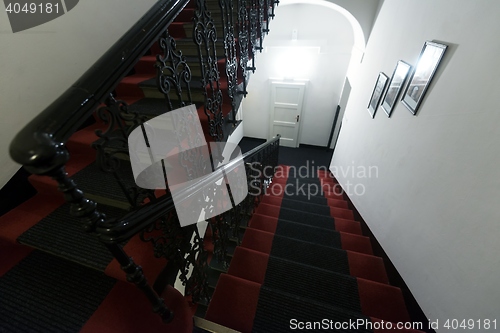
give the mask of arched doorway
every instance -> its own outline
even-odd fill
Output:
[[[243,105],[245,136],[267,138],[272,135],[270,113],[272,102],[270,98],[271,84],[276,81],[291,82],[305,82],[306,86],[298,138],[299,143],[326,147],[331,131],[336,109],[339,103],[348,71],[352,64],[359,63],[365,47],[365,37],[360,25],[351,13],[340,6],[327,1],[317,0],[298,1],[294,0],[282,0],[276,10],[276,17],[270,27],[271,31],[264,41],[264,51],[256,56],[257,71],[251,78],[248,88],[249,94]]]

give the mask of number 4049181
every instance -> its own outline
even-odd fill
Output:
[[[22,4],[18,3],[8,3],[6,8],[6,12],[10,14],[14,13],[15,14],[24,13],[29,14],[33,14],[37,13],[41,14],[46,13],[46,14],[59,13],[59,3],[44,3],[40,4],[32,3],[26,3]]]
[[[468,329],[472,330],[474,329],[495,330],[496,332],[497,326],[497,320],[483,319],[473,320],[475,319],[466,319],[462,320],[454,319],[449,319],[444,323],[443,327],[449,330],[451,329],[454,330],[461,328],[462,329]]]

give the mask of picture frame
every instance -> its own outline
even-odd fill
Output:
[[[422,49],[417,63],[410,77],[401,101],[409,110],[415,116],[419,108],[436,72],[448,46],[444,44],[431,41],[426,41]]]
[[[370,101],[367,108],[372,118],[374,118],[375,114],[380,103],[381,98],[383,95],[385,91],[386,85],[387,87],[388,77],[382,72],[379,73],[379,74],[371,96]]]
[[[381,105],[382,109],[384,110],[388,117],[390,117],[395,105],[398,100],[399,95],[410,71],[412,67],[411,65],[401,60],[399,60],[388,84],[386,92],[382,100]]]

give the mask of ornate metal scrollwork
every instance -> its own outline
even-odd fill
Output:
[[[266,27],[263,31],[267,34],[268,34],[270,30],[269,29],[270,19],[272,18],[270,13],[269,13],[271,6],[270,1],[273,1],[271,0],[265,0],[264,18],[266,22]]]
[[[259,31],[258,21],[259,13],[257,0],[250,0],[249,19],[250,27],[249,25],[250,47],[250,54],[252,61],[252,66],[248,69],[255,73],[255,69],[256,71],[255,64],[255,51],[261,47],[257,43],[259,36]]]
[[[147,229],[142,231],[140,236],[143,241],[152,243],[156,257],[165,257],[169,262],[173,261],[179,270],[179,277],[182,283],[185,287],[185,296],[191,296],[192,302],[209,301],[207,271],[207,261],[208,255],[203,244],[203,239],[199,234],[196,225],[187,227],[181,227],[175,211],[171,211]]]
[[[230,227],[227,221],[226,217],[228,213],[226,213],[219,215],[215,217],[210,220],[210,225],[212,232],[212,241],[214,245],[214,258],[217,262],[221,263],[224,269],[227,269],[229,266],[229,260],[227,256],[227,250],[229,242],[229,235]]]
[[[238,64],[236,50],[236,44],[234,30],[234,20],[233,16],[234,6],[232,0],[219,0],[219,6],[221,10],[223,30],[224,34],[224,44],[226,63],[226,68],[225,68],[228,86],[228,94],[231,101],[231,108],[232,121],[236,123],[236,101],[235,99],[237,91],[237,76]]]
[[[271,15],[273,19],[275,16],[275,8],[278,4],[279,6],[280,1],[278,0],[271,0],[272,2],[272,13]]]
[[[141,124],[146,120],[145,116],[140,115],[134,112],[129,112],[128,105],[125,101],[118,101],[110,94],[103,106],[97,110],[97,116],[108,126],[104,131],[96,130],[96,135],[101,139],[94,142],[92,145],[97,151],[96,162],[100,169],[104,172],[112,174],[123,192],[127,200],[132,207],[138,207],[145,198],[155,200],[154,191],[143,189],[125,182],[118,173],[124,161],[129,159],[128,146],[128,137],[132,130]]]
[[[217,64],[216,46],[217,36],[216,28],[213,20],[204,0],[196,0],[197,6],[194,16],[194,22],[193,39],[198,48],[198,53],[202,76],[201,81],[203,94],[205,98],[204,111],[208,118],[209,126],[209,135],[216,141],[222,141],[224,137],[223,130],[223,122],[224,122],[222,110],[223,96],[220,88],[219,75]]]
[[[207,274],[208,270],[208,252],[205,250],[203,237],[199,233],[197,227],[193,226],[194,231],[192,245],[186,258],[186,262],[192,265],[193,270],[186,283],[186,295],[192,297],[192,301],[196,303],[202,301],[208,303],[210,299]],[[185,266],[184,269],[188,270],[190,266]]]
[[[57,181],[59,190],[64,193],[65,200],[71,204],[70,214],[75,217],[79,218],[83,221],[86,232],[94,232],[98,224],[102,223],[106,220],[106,216],[98,211],[96,203],[90,200],[85,198],[81,190],[79,190],[74,182],[67,174],[64,167],[61,168],[50,174],[53,179]],[[126,274],[128,281],[134,283],[144,294],[153,306],[153,311],[159,314],[164,322],[169,323],[173,318],[173,314],[166,306],[163,299],[156,293],[148,282],[143,273],[142,268],[135,263],[131,257],[130,259],[119,244],[106,244],[107,248],[114,256],[120,264],[122,269]]]
[[[243,91],[240,92],[246,97],[247,93],[246,87],[248,76],[249,49],[249,18],[247,4],[247,0],[238,0],[238,38],[240,57],[240,66],[242,70],[243,76]]]
[[[159,40],[159,44],[163,52],[163,55],[157,55],[157,64],[155,65],[157,69],[157,82],[158,88],[164,95],[170,111],[174,109],[171,94],[175,94],[179,102],[178,107],[182,107],[187,105],[192,104],[192,99],[190,85],[192,74],[186,59],[181,52],[176,50],[176,42],[174,38],[169,35],[168,31],[165,31],[163,35]],[[184,101],[185,97],[182,95],[185,91],[187,95],[187,101]]]
[[[264,26],[265,14],[265,0],[258,0],[258,18],[259,46],[258,48],[261,53],[263,49],[263,44],[264,34],[266,30]]]

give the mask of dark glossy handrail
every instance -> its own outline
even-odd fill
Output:
[[[112,91],[118,83],[131,69],[148,48],[151,47],[165,29],[183,9],[190,0],[160,0],[131,28],[79,79],[64,93],[21,130],[12,141],[10,147],[10,154],[13,160],[23,165],[32,173],[43,174],[54,170],[62,166],[67,161],[68,156],[64,149],[64,144],[69,138],[91,114],[94,110]]]
[[[156,201],[145,204],[138,209],[126,215],[122,218],[118,220],[110,220],[99,225],[96,230],[101,240],[106,243],[118,243],[128,239],[175,208],[173,198],[169,195],[165,195]],[[240,165],[240,162],[247,160],[280,139],[279,133],[276,137],[258,146],[217,169],[213,172],[205,176],[200,178],[198,182],[180,192],[176,197],[176,202],[181,202],[207,186],[221,179],[223,172],[228,173]]]

